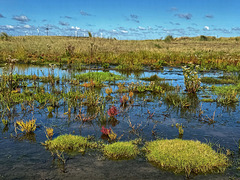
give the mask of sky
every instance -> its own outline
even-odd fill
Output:
[[[175,37],[192,36],[207,35],[205,36],[228,37],[240,36],[240,0],[67,0],[0,0],[0,32],[5,32],[13,36],[38,35],[65,36],[88,36],[88,31],[90,31],[94,37],[114,38],[131,40],[154,39],[162,39],[169,35]]]

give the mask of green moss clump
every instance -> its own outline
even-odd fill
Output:
[[[217,100],[211,99],[207,99],[205,98],[200,100],[203,102],[215,102]]]
[[[76,74],[76,79],[84,81],[87,81],[92,80],[101,82],[104,81],[112,81],[121,80],[125,79],[125,77],[120,75],[118,75],[108,72],[87,72],[89,73],[85,73],[77,75]]]
[[[209,77],[202,77],[201,80],[203,83],[212,84],[234,84],[237,82],[235,80],[231,79],[222,79],[224,78],[220,79]]]
[[[111,144],[105,146],[104,149],[104,153],[108,158],[117,160],[122,159],[131,159],[135,157],[139,152],[137,145],[133,144],[133,142],[131,141],[127,142],[118,142]]]
[[[156,75],[153,75],[149,77],[142,78],[139,80],[150,81],[164,81],[165,79],[166,78],[161,78],[155,74]]]
[[[226,168],[228,166],[227,157],[223,154],[215,152],[209,145],[196,141],[188,140],[174,139],[172,140],[158,140],[146,143],[145,147],[146,151],[146,155],[147,159],[160,167],[168,170],[172,170],[176,173],[180,173],[184,172],[188,177],[191,173],[200,174],[198,173],[217,172],[223,172]]]
[[[48,140],[43,144],[51,151],[56,151],[73,152],[84,152],[87,147],[91,147],[92,145],[92,143],[88,141],[88,139],[84,137],[76,135],[66,134],[65,135],[61,135],[56,138],[52,140]]]

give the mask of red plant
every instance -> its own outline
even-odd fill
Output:
[[[108,135],[109,135],[111,131],[111,128],[108,129],[103,126],[102,127],[101,132],[103,133],[101,134]]]
[[[116,107],[114,106],[113,106],[107,111],[109,112],[107,112],[110,117],[113,117],[117,115],[118,113],[118,111]]]

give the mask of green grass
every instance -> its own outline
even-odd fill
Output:
[[[171,140],[158,140],[146,143],[145,147],[146,149],[146,155],[147,159],[160,167],[167,170],[172,170],[176,173],[185,173],[188,177],[192,173],[197,174],[201,173],[216,172],[223,172],[228,165],[227,157],[224,154],[218,153],[212,149],[209,145],[196,141],[188,140],[175,139]]]
[[[157,67],[162,65],[175,66],[181,66],[190,62],[194,64],[197,64],[208,69],[215,68],[231,71],[235,71],[240,69],[240,63],[234,59],[240,59],[239,50],[239,37],[231,38],[216,38],[206,37],[207,40],[201,41],[199,37],[188,37],[174,38],[167,43],[163,40],[143,40],[139,41],[133,40],[119,40],[99,38],[94,38],[50,36],[20,36],[16,37],[10,37],[7,41],[6,38],[0,39],[0,45],[1,49],[0,54],[0,62],[6,62],[6,58],[10,55],[14,58],[18,59],[20,63],[24,63],[47,64],[51,62],[59,64],[68,64],[75,68],[75,63],[98,64],[103,64],[108,63],[111,65],[119,65],[119,69],[125,70],[129,69],[136,70],[141,70],[144,65],[153,66]],[[94,45],[95,48],[90,48]]]
[[[240,91],[240,84],[236,85],[232,85],[226,86],[214,87],[214,92],[218,95],[217,102],[223,105],[229,105],[236,104],[239,100],[239,95],[238,95]]]
[[[202,77],[201,80],[201,82],[209,84],[234,84],[237,82],[235,80],[231,79],[222,79],[224,78],[220,79],[209,77]]]
[[[211,99],[207,99],[205,98],[200,100],[203,102],[215,102],[217,100]]]
[[[56,150],[61,152],[61,151],[69,153],[74,152],[84,152],[87,147],[93,147],[94,145],[94,143],[89,142],[87,138],[81,136],[68,134],[64,134],[66,135],[61,135],[56,138],[52,140],[49,140],[45,141],[44,145],[51,151],[56,151]]]
[[[118,142],[111,144],[105,146],[104,149],[104,156],[105,154],[108,158],[117,160],[122,159],[131,159],[135,157],[139,152],[137,145],[133,144],[133,142],[131,141],[127,142]]]
[[[76,79],[84,81],[94,80],[99,82],[108,81],[113,81],[125,79],[125,77],[120,75],[118,75],[108,72],[89,72],[87,73],[76,75]]]

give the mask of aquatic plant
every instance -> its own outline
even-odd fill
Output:
[[[181,68],[183,68],[184,81],[185,87],[187,92],[191,93],[195,93],[199,90],[201,83],[201,78],[198,78],[198,73],[197,75],[199,67],[199,66],[190,65],[189,67],[185,66]]]
[[[223,172],[226,168],[228,166],[228,162],[227,157],[223,154],[215,152],[209,145],[202,143],[198,141],[187,140],[175,139],[170,140],[158,140],[150,142],[147,142],[145,146],[146,154],[147,159],[162,168],[165,169],[174,171],[176,173],[180,173],[184,172],[188,177],[193,173],[195,174],[213,172]]]
[[[115,106],[112,106],[107,112],[110,117],[113,117],[117,115],[118,114],[118,110],[117,109]]]
[[[110,96],[112,92],[112,88],[107,88],[105,91],[108,96]]]
[[[88,81],[93,80],[101,82],[106,81],[112,81],[121,80],[125,79],[125,77],[108,72],[90,72],[81,74],[75,76],[76,79],[83,81]]]
[[[33,133],[36,129],[36,121],[37,120],[33,119],[25,122],[23,120],[17,121],[16,122],[16,127],[21,131],[27,133]]]
[[[81,136],[68,134],[64,134],[66,135],[61,135],[56,138],[52,140],[48,140],[43,143],[49,150],[54,152],[57,151],[70,152],[68,153],[75,152],[83,152],[85,151],[87,147],[95,147],[96,145],[96,143],[93,143],[89,142],[87,138]]]
[[[191,106],[191,102],[189,98],[187,98],[189,97],[185,95],[181,95],[176,93],[169,92],[171,93],[166,93],[166,95],[163,100],[170,106],[185,108],[189,108],[187,107]]]
[[[8,120],[4,119],[2,119],[2,122],[5,127],[8,126],[9,122]]]
[[[114,132],[111,128],[111,131],[108,135],[108,136],[112,142],[113,141],[116,140],[117,136],[116,132],[115,134]]]
[[[127,105],[128,99],[127,95],[124,95],[120,98],[120,102],[122,106],[126,106]]]
[[[218,96],[217,98],[217,102],[223,105],[228,105],[235,104],[240,100],[238,100],[239,98],[238,93],[236,88],[232,86],[220,86],[222,87],[215,88],[215,92]]]
[[[202,77],[201,80],[201,82],[209,84],[235,84],[236,82],[236,80],[230,79],[225,79],[223,78],[219,79],[211,77]]]
[[[53,128],[46,128],[46,135],[47,139],[50,139],[51,140],[53,136],[54,132],[53,134]]]
[[[139,152],[137,145],[133,144],[133,142],[131,141],[127,142],[116,142],[112,144],[105,145],[104,150],[104,155],[111,159],[119,160],[122,159],[131,159],[135,157],[136,157]]]
[[[101,130],[102,134],[107,135],[109,135],[111,131],[111,128],[108,129],[103,126],[102,126]]]

